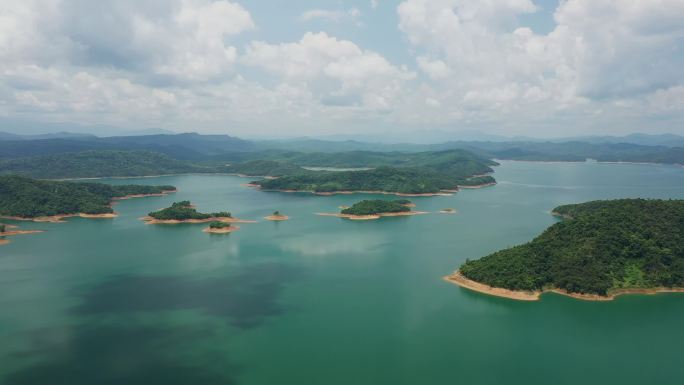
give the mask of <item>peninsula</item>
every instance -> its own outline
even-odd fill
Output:
[[[114,200],[135,197],[154,196],[175,192],[176,188],[172,186],[122,185],[112,185],[101,183],[81,183],[38,180],[19,176],[0,176],[0,217],[17,220],[25,220],[58,222],[67,217],[79,216],[89,218],[110,218],[116,216],[111,205]]]
[[[376,199],[374,200],[364,200],[356,203],[350,207],[342,209],[339,213],[319,213],[316,215],[328,216],[332,216],[354,220],[371,220],[378,219],[382,217],[393,216],[404,216],[422,214],[426,212],[412,211],[411,208],[415,206],[410,201],[402,200],[389,201],[387,200]]]
[[[537,300],[543,292],[553,292],[584,300],[609,300],[623,294],[650,294],[662,292],[684,292],[684,200],[621,199],[560,206],[553,210],[554,214],[563,218],[529,243],[499,251],[477,260],[468,260],[447,280],[469,289],[493,295],[520,300]]]

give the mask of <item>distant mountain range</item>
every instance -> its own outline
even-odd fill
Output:
[[[463,149],[487,158],[509,160],[554,161],[583,161],[593,159],[600,161],[684,164],[684,137],[672,134],[660,135],[635,134],[623,137],[592,137],[547,141],[536,140],[482,141],[454,141],[432,144],[394,143],[377,143],[352,140],[332,141],[303,138],[299,139],[250,141],[226,135],[202,135],[195,133],[100,137],[89,135],[61,132],[53,134],[30,135],[0,134],[0,159],[21,158],[96,150],[146,151],[160,153],[180,160],[230,162],[268,158],[275,152],[284,153],[291,152],[336,153],[354,151],[389,152],[412,152]]]
[[[65,132],[61,132],[42,134],[24,135],[20,134],[16,134],[5,132],[0,132],[0,140],[30,140],[53,139],[64,139],[87,138],[96,138],[96,135],[77,133]]]
[[[193,133],[185,134],[163,135],[119,136],[111,137],[77,136],[27,140],[25,137],[20,139],[0,140],[0,158],[16,158],[27,157],[93,150],[144,150],[165,154],[177,159],[197,160],[217,155],[236,152],[252,151],[256,149],[256,145],[252,142],[225,135],[201,135]]]

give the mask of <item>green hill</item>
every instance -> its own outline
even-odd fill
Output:
[[[93,150],[81,152],[58,154],[0,161],[0,174],[16,174],[36,178],[52,179],[67,178],[124,177],[203,172],[215,172],[215,168],[195,165],[185,161],[176,160],[164,154],[146,151]]]
[[[604,295],[615,289],[665,287],[684,287],[684,200],[661,200],[624,199],[608,201],[598,201],[557,207],[554,212],[567,219],[553,225],[529,243],[500,251],[477,260],[467,261],[459,270],[467,278],[490,286],[516,290],[538,290],[557,288],[573,293],[584,293]]]
[[[94,214],[113,213],[110,204],[113,198],[136,194],[154,194],[176,189],[172,186],[120,185],[111,185],[99,183],[83,183],[48,181],[38,180],[17,176],[0,176],[0,216],[14,216],[30,218],[46,216],[75,214],[79,213]]]

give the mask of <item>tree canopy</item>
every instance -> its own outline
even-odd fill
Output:
[[[202,220],[211,218],[226,217],[232,217],[231,213],[227,212],[223,212],[203,213],[199,212],[192,206],[190,201],[182,201],[173,203],[170,207],[147,214],[152,218],[160,220],[184,220],[197,219]]]
[[[411,210],[407,206],[406,200],[400,200],[392,201],[377,199],[375,200],[365,200],[355,203],[351,207],[341,210],[341,214],[356,215],[369,215],[385,213],[407,212]]]
[[[466,278],[492,286],[516,290],[540,290],[546,288],[558,288],[577,293],[589,293],[605,295],[612,289],[627,288],[670,287],[684,287],[684,200],[621,199],[560,206],[553,211],[567,219],[553,225],[529,243],[496,252],[478,260],[468,260],[459,270]]]
[[[16,216],[30,218],[43,216],[64,215],[80,213],[94,214],[113,213],[110,204],[113,198],[141,194],[157,194],[162,192],[175,190],[175,186],[120,185],[112,185],[101,183],[66,182],[37,180],[19,176],[8,175],[10,176],[0,176],[0,216]]]

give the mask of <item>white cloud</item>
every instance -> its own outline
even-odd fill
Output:
[[[431,81],[427,88],[441,104],[451,106],[453,112],[478,120],[489,110],[489,116],[522,124],[526,121],[572,112],[580,120],[589,111],[602,111],[603,116],[619,114],[627,108],[646,110],[645,98],[667,98],[669,105],[678,105],[671,100],[681,97],[674,87],[684,83],[684,3],[680,0],[640,1],[590,0],[569,0],[561,2],[554,15],[557,26],[548,34],[538,34],[520,24],[518,16],[537,11],[531,0],[406,0],[398,6],[399,27],[417,52],[416,63]],[[626,98],[642,103],[625,103]]]
[[[564,0],[555,11],[550,33],[539,33],[522,23],[538,10],[532,0],[404,0],[397,8],[399,31],[383,22],[344,32],[344,40],[325,33],[304,32],[299,40],[275,41],[268,25],[255,25],[264,15],[249,14],[250,3],[233,0],[28,0],[0,2],[0,117],[24,117],[98,124],[157,126],[187,130],[211,130],[242,129],[251,134],[258,130],[270,133],[313,134],[318,130],[343,131],[410,131],[416,128],[492,127],[501,133],[542,133],[550,136],[558,126],[569,130],[635,127],[642,122],[659,125],[660,129],[680,130],[684,119],[684,2],[680,0]],[[361,11],[354,9],[314,9],[301,14],[300,21],[360,23]],[[281,19],[277,28],[302,28],[310,24],[287,25],[296,21]],[[407,53],[418,74],[397,60]],[[376,8],[380,1],[372,0],[369,7]],[[254,12],[268,12],[255,6]]]
[[[275,44],[270,44],[263,42],[252,42],[248,48],[243,59],[243,63],[263,69],[273,74],[279,75],[284,82],[303,85],[319,96],[322,102],[334,100],[336,104],[355,104],[374,109],[391,109],[392,100],[396,98],[405,82],[413,78],[414,74],[403,68],[394,66],[383,57],[375,52],[364,50],[348,40],[340,40],[322,33],[306,33],[299,42]]]

